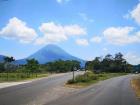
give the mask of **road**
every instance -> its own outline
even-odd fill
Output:
[[[139,102],[135,95],[135,94],[131,87],[130,82],[130,78],[131,80],[132,75],[129,75],[125,76],[117,77],[100,82],[95,85],[93,85],[89,87],[78,91],[71,94],[67,96],[62,97],[56,100],[49,103],[46,103],[46,105],[140,105],[140,100]]]
[[[59,75],[56,76],[52,76],[31,82],[32,83],[27,83],[15,86],[0,89],[0,105],[140,105],[140,101],[138,101],[132,88],[131,89],[130,80],[132,76],[132,75],[117,77],[103,81],[93,85],[86,88],[74,90],[69,88],[65,88],[63,85],[68,79],[72,78],[72,73],[68,73]],[[81,74],[81,72],[80,72],[76,74]]]
[[[0,89],[0,105],[42,105],[51,101],[58,98],[59,97],[63,95],[65,95],[74,90],[67,89],[63,86],[66,81],[71,78],[72,78],[72,73],[63,73],[65,74],[60,74],[37,80],[30,83],[21,84],[16,86],[7,87],[7,88]],[[76,72],[76,76],[78,74],[84,73],[82,72]]]

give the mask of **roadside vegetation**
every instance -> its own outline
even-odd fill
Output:
[[[131,80],[131,84],[135,91],[138,98],[140,99],[140,75],[135,77]]]
[[[0,63],[0,82],[11,81],[18,81],[32,79],[43,77],[45,77],[49,75],[49,74],[56,73],[67,72],[72,71],[75,66],[78,70],[80,67],[80,62],[76,61],[72,61],[66,60],[68,61],[59,60],[54,62],[50,62],[45,64],[39,64],[39,62],[37,60],[33,59],[27,59],[26,61],[27,63],[23,65],[17,65],[12,62],[16,60],[12,57],[5,57],[3,62]]]
[[[133,66],[128,63],[127,62],[123,57],[124,56],[120,53],[116,53],[118,54],[115,54],[115,56],[113,56],[109,54],[104,57],[105,58],[97,57],[92,61],[87,61],[85,65],[86,72],[82,75],[79,75],[74,78],[70,80],[68,80],[67,84],[78,85],[82,85],[84,86],[89,85],[93,83],[98,82],[98,81],[107,79],[118,76],[125,75],[132,72],[133,68]]]
[[[66,85],[70,86],[71,87],[82,87],[91,85],[91,84],[99,82],[99,81],[108,79],[114,77],[125,75],[129,74],[127,73],[104,73],[96,74],[91,71],[88,71],[82,75],[79,75],[74,78],[74,80],[72,79],[68,80]]]
[[[7,82],[5,81],[11,82],[9,81],[13,82],[11,81],[17,81],[26,80],[33,79],[37,78],[46,77],[50,74],[46,73],[36,73],[38,74],[33,73],[27,74],[29,73],[0,73],[0,82]]]
[[[88,61],[85,63],[85,67],[81,67],[80,63],[79,61],[71,60],[60,60],[62,59],[53,62],[49,62],[45,64],[39,64],[39,62],[35,59],[28,59],[26,60],[26,64],[19,65],[14,62],[15,61],[14,57],[5,57],[3,61],[4,62],[0,62],[0,82],[7,81],[17,81],[29,79],[38,78],[48,76],[48,74],[55,73],[60,73],[69,72],[73,71],[73,79],[68,81],[69,84],[85,83],[86,84],[92,83],[97,81],[102,80],[116,76],[122,75],[128,73],[130,73],[134,71],[134,69],[138,71],[140,67],[140,66],[134,66],[130,64],[126,61],[121,53],[118,53],[114,55],[108,54],[103,58],[104,57],[97,57],[93,60],[92,61]],[[80,75],[76,77],[74,77],[74,71],[76,71],[77,70],[85,70],[86,73],[84,75]]]

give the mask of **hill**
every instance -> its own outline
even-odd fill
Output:
[[[44,64],[48,62],[52,62],[60,59],[63,60],[76,60],[81,62],[81,65],[84,65],[85,61],[79,58],[73,56],[68,53],[56,45],[50,44],[42,48],[33,54],[28,57],[27,58],[15,61],[17,64],[24,64],[26,63],[26,59],[30,59],[35,58],[33,59],[39,60],[37,61],[41,64]]]

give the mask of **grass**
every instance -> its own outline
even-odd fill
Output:
[[[140,75],[135,77],[131,80],[131,84],[135,91],[138,98],[140,99]]]
[[[48,73],[36,73],[38,74],[34,73],[29,73],[31,74],[27,73],[0,73],[0,82],[8,82],[19,81],[32,79],[44,77],[48,76]]]
[[[85,74],[76,76],[74,82],[73,79],[69,80],[68,81],[66,84],[68,87],[83,87],[88,86],[92,84],[96,83],[102,80],[105,80],[110,78],[120,76],[128,74],[126,73],[107,73],[95,74],[92,72],[88,72],[90,71],[86,72]]]

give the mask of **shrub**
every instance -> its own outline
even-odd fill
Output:
[[[88,71],[82,75],[80,75],[76,76],[74,82],[73,79],[68,80],[67,84],[68,83],[69,84],[78,83],[89,82],[93,80],[97,80],[98,78],[98,76],[93,73],[94,72]]]

